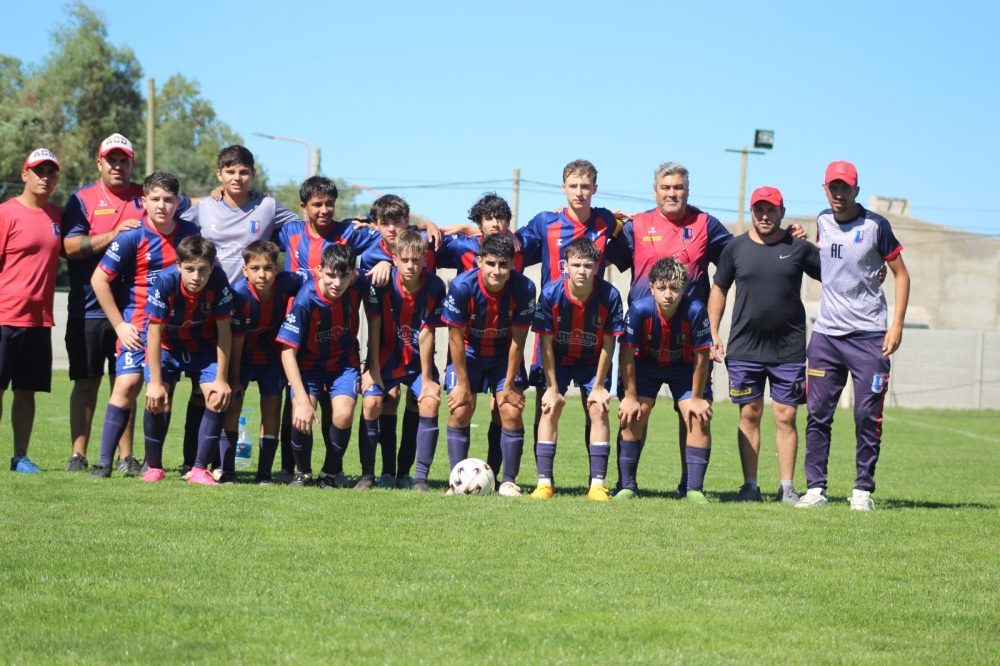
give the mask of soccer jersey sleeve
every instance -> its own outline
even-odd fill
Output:
[[[623,331],[624,320],[622,299],[618,290],[611,285],[608,303],[608,320],[603,333],[615,336],[620,336]]]
[[[436,328],[444,326],[442,319],[443,305],[446,296],[445,291],[444,282],[432,274],[428,274],[429,276],[427,285],[428,293],[427,301],[428,311],[425,319],[421,328]]]
[[[385,295],[385,289],[377,287],[366,280],[363,283],[362,292],[364,296],[364,304],[366,315],[368,319],[380,319],[382,315],[382,302]]]
[[[542,292],[538,299],[532,326],[532,330],[537,333],[546,334],[551,334],[554,332],[552,312],[553,304],[551,296],[552,291],[546,287]]]
[[[142,228],[129,230],[117,236],[108,247],[98,266],[105,272],[114,277],[122,274],[135,263],[138,247],[142,239]]]
[[[204,288],[211,289],[216,295],[213,307],[213,318],[216,320],[231,318],[235,312],[235,301],[233,291],[226,275],[222,268],[216,265],[213,269],[210,275],[208,285]]]
[[[712,344],[711,331],[706,309],[704,305],[700,302],[692,299],[690,307],[688,311],[688,319],[690,323],[691,337],[691,344],[693,349],[697,350],[701,350],[710,348]]]
[[[465,236],[453,235],[443,236],[441,247],[438,252],[437,257],[438,268],[446,268],[457,269],[461,268],[459,259],[462,253],[461,244],[461,240]]]
[[[171,310],[171,305],[179,287],[179,273],[172,270],[159,276],[147,298],[144,309],[150,320],[159,323],[168,322]]]
[[[719,259],[724,248],[728,246],[734,237],[722,224],[719,220],[712,216],[708,216],[706,224],[706,230],[708,237],[708,256],[711,263],[718,264]]]
[[[308,290],[304,286],[296,297],[277,334],[276,341],[281,344],[285,344],[296,349],[300,347],[302,340],[302,327],[309,327],[310,306]]]
[[[62,219],[61,230],[63,238],[68,238],[82,236],[88,236],[91,229],[84,203],[78,194],[74,193],[69,199],[65,207]]]
[[[247,314],[246,302],[240,292],[234,289],[232,292],[233,296],[233,302],[234,314],[231,318],[231,334],[233,338],[244,337],[246,333],[245,326],[245,318]]]
[[[606,247],[606,260],[623,272],[633,268],[633,257],[635,244],[633,223],[630,218],[622,227],[620,233],[609,241]]]
[[[722,251],[716,264],[716,271],[713,280],[714,284],[724,290],[729,290],[733,283],[735,278],[735,269],[733,256],[734,252],[735,243],[729,243]]]
[[[467,311],[467,305],[470,299],[470,295],[465,287],[466,281],[454,280],[444,301],[441,319],[446,325],[454,327],[465,327],[469,322],[469,314]]]
[[[301,218],[293,212],[285,207],[279,202],[275,200],[274,205],[275,210],[274,214],[275,232],[274,236],[277,237],[277,233],[284,225],[295,222],[302,222]]]
[[[516,327],[530,327],[533,321],[535,312],[535,303],[536,289],[533,282],[517,273],[512,273],[512,275],[521,277],[520,284],[516,285],[516,290],[514,296],[515,309],[512,321],[512,325]]]
[[[338,236],[354,250],[356,256],[360,257],[361,255],[369,252],[378,246],[381,240],[381,236],[378,231],[369,227],[355,227],[352,221],[345,221],[340,224],[346,225],[339,231]]]
[[[521,234],[522,245],[521,254],[523,261],[523,266],[526,267],[541,263],[542,257],[542,248],[544,236],[544,230],[540,230],[540,227],[544,222],[543,214],[539,214],[529,222],[527,226],[517,231]]]
[[[878,249],[882,257],[887,261],[894,259],[902,250],[902,246],[895,237],[890,225],[884,218],[878,218]]]
[[[628,310],[624,319],[623,332],[620,338],[621,344],[634,349],[638,349],[641,343],[643,330],[642,321],[642,314],[635,303]]]

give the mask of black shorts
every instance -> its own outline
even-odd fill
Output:
[[[69,375],[71,380],[101,378],[105,373],[105,367],[111,376],[115,373],[117,333],[107,319],[92,319],[72,318],[67,321],[65,341],[69,359]]]
[[[0,391],[6,391],[11,385],[14,391],[51,392],[52,367],[53,363],[50,327],[28,327],[0,326]]]

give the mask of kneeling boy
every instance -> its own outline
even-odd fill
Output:
[[[626,316],[620,356],[620,365],[625,394],[619,409],[622,442],[619,463],[623,486],[614,498],[629,499],[637,496],[636,474],[646,423],[661,386],[667,384],[678,410],[686,424],[686,460],[688,468],[688,501],[705,505],[708,501],[701,491],[710,453],[711,390],[707,384],[711,331],[704,304],[684,295],[687,273],[685,265],[673,258],[657,260],[650,271],[649,278],[652,294],[633,302]]]

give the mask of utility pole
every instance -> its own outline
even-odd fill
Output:
[[[512,201],[512,223],[511,228],[516,230],[518,226],[519,187],[520,181],[520,169],[515,167],[514,171]]]
[[[739,195],[739,205],[737,223],[737,235],[744,234],[744,212],[746,181],[747,159],[747,154],[764,155],[764,151],[754,150],[749,150],[746,145],[739,149],[725,149],[725,152],[737,153],[741,153],[741,169]],[[773,145],[774,134],[773,130],[756,130],[755,135],[755,148],[760,148],[771,149]]]
[[[148,78],[147,106],[146,141],[146,175],[148,176],[154,172],[154,144],[155,122],[155,86],[153,78]]]
[[[320,148],[318,147],[314,149],[313,158],[312,175],[317,177],[320,173],[321,167]]]

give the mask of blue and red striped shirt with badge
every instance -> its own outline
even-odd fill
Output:
[[[359,253],[356,249],[356,254],[360,256],[359,269],[360,273],[366,273],[370,271],[379,263],[383,260],[393,264],[394,254],[390,252],[380,234],[375,232],[378,242],[372,246],[365,249]],[[426,269],[434,273],[438,264],[437,259],[438,252],[429,247],[427,253]],[[421,235],[427,238],[426,232],[420,231]]]
[[[519,230],[523,243],[521,252],[524,266],[530,266],[541,262],[541,288],[560,278],[565,273],[562,251],[567,244],[576,239],[586,237],[596,244],[599,254],[597,277],[602,278],[606,262],[606,251],[608,243],[620,233],[621,224],[610,210],[599,208],[591,208],[591,218],[584,225],[572,218],[568,207],[558,212],[542,212],[535,216],[524,228]]]
[[[220,266],[214,265],[206,286],[196,294],[189,293],[184,286],[177,265],[162,271],[152,286],[144,308],[149,321],[164,324],[164,333],[162,337],[162,348],[174,351],[196,352],[205,349],[208,343],[215,343],[218,339],[216,321],[231,318],[235,312],[235,299],[226,274]]]
[[[299,368],[304,371],[336,372],[351,367],[360,369],[358,334],[359,328],[359,311],[362,300],[362,280],[356,280],[341,297],[333,301],[329,300],[323,295],[318,282],[320,278],[305,281],[297,294],[287,315],[278,332],[277,342],[296,349]]]
[[[450,268],[465,271],[477,268],[477,259],[483,236],[468,237],[460,234],[444,236],[442,249],[437,258],[439,268]],[[513,269],[519,272],[523,272],[524,258],[519,250],[514,256]],[[523,247],[524,241],[520,232],[513,232]]]
[[[698,301],[683,295],[674,316],[665,320],[651,295],[637,300],[632,303],[625,318],[624,332],[620,340],[623,345],[635,349],[635,358],[665,368],[677,367],[693,364],[695,360],[695,351],[709,349],[712,343],[710,326],[705,307]]]
[[[458,275],[453,281],[444,303],[442,321],[450,327],[465,327],[465,346],[467,356],[475,358],[490,358],[508,355],[510,346],[512,329],[516,327],[529,327],[533,321],[536,289],[533,281],[513,270],[505,287],[498,294],[490,294],[483,283],[480,270],[476,269]]]
[[[299,272],[308,277],[315,277],[322,262],[323,251],[331,244],[345,244],[351,247],[357,256],[374,247],[380,242],[381,236],[376,230],[369,228],[355,228],[352,221],[335,222],[325,235],[320,236],[311,231],[305,221],[297,220],[284,225],[278,233],[277,242],[279,246],[286,254],[286,263],[285,270],[291,272]]]
[[[145,307],[149,291],[161,271],[176,264],[176,246],[184,238],[201,234],[199,228],[192,223],[177,221],[172,234],[162,235],[150,224],[148,218],[143,217],[142,226],[119,234],[107,249],[98,267],[112,277],[121,276],[127,289],[128,299],[122,312],[123,319],[142,330],[145,317]]]
[[[305,277],[299,273],[283,271],[277,274],[269,300],[262,300],[246,279],[239,281],[233,288],[236,298],[236,312],[234,316],[232,329],[234,337],[243,337],[243,344],[241,362],[258,365],[275,362],[279,364],[281,347],[276,343],[276,336],[292,302],[305,281]]]
[[[661,258],[675,258],[688,268],[687,295],[706,304],[710,288],[708,276],[709,262],[717,264],[723,250],[734,237],[715,217],[689,206],[685,217],[679,222],[670,221],[656,209],[637,214],[625,224],[609,253],[609,258],[623,272],[632,268],[632,282],[628,299],[630,303],[651,294],[649,286],[648,274],[654,264]]]
[[[373,326],[380,326],[379,364],[382,377],[400,378],[421,369],[418,337],[421,329],[442,327],[441,315],[446,291],[443,280],[427,270],[422,273],[420,290],[411,296],[403,289],[398,272],[394,267],[389,283],[382,287],[370,287],[366,299],[366,312]]]
[[[589,364],[598,362],[606,335],[619,336],[623,330],[623,307],[618,290],[610,283],[596,278],[593,291],[585,302],[578,302],[569,294],[567,275],[543,288],[536,307],[533,329],[536,333],[552,336],[553,349],[557,363],[561,365]]]

